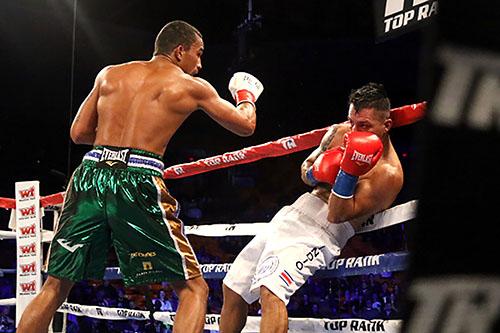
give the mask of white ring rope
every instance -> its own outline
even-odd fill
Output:
[[[0,306],[15,306],[16,304],[16,298],[10,298],[6,299],[0,299]]]
[[[395,333],[399,332],[402,325],[402,320],[389,320],[375,319],[371,320],[359,319],[331,319],[299,318],[289,318],[289,328],[288,332],[319,332],[327,330],[346,332],[382,332]],[[58,310],[58,312],[107,320],[146,320],[150,319],[150,311],[116,308],[112,308],[83,305],[64,302]],[[260,321],[261,317],[255,316],[248,316],[246,325],[242,331],[243,333],[259,332]],[[163,312],[159,311],[153,313],[154,320],[160,321],[167,325],[173,325],[175,317],[175,312]],[[220,315],[216,314],[206,314],[204,330],[219,330]],[[0,300],[0,305],[16,305],[15,297],[10,299]]]
[[[328,330],[347,332],[387,332],[392,333],[399,332],[402,325],[402,320],[388,320],[376,319],[372,320],[358,319],[325,319],[303,318],[289,318],[289,327],[288,332],[318,332]],[[136,310],[90,306],[71,303],[64,303],[58,310],[58,312],[68,313],[80,316],[85,316],[99,319],[114,320],[126,320],[130,319],[139,320],[146,320],[150,319],[150,311]],[[204,330],[219,330],[220,315],[214,314],[206,314]],[[154,320],[160,321],[167,325],[173,325],[175,317],[175,312],[154,312],[153,315]],[[260,321],[261,317],[255,316],[249,316],[246,325],[242,331],[246,333],[255,332],[259,332]]]
[[[361,229],[356,233],[361,233],[368,232],[384,228],[410,220],[416,217],[417,204],[418,200],[413,200],[402,204],[398,205],[371,216],[367,218]],[[253,223],[217,224],[185,226],[185,233],[189,235],[194,235],[212,237],[237,236],[253,236],[267,226],[268,222],[255,222]],[[10,231],[0,230],[0,240],[7,239],[16,239],[16,231]],[[53,237],[53,231],[47,230],[42,230],[42,242],[51,242]]]

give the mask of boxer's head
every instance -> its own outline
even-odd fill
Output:
[[[201,54],[202,56],[204,46],[201,33],[193,26],[183,21],[177,20],[167,23],[162,29],[157,36],[155,42],[155,47],[154,56],[160,55],[164,55],[169,57],[186,73],[193,75],[197,74],[201,68]]]
[[[361,87],[352,91],[349,97],[349,119],[353,131],[368,131],[373,133],[382,138],[387,134],[392,125],[392,121],[390,118],[390,103],[383,85],[375,83],[369,83]]]

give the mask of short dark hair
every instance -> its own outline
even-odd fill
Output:
[[[194,27],[186,22],[180,20],[176,20],[166,24],[161,30],[158,34],[155,41],[155,49],[153,55],[157,55],[162,54],[167,55],[171,53],[173,49],[180,45],[181,45],[187,49],[196,41],[196,36],[202,37],[201,33]]]
[[[381,84],[371,82],[357,89],[351,91],[349,98],[349,105],[353,104],[355,110],[358,111],[364,108],[373,108],[380,111],[390,111],[390,102],[385,89],[383,85]]]

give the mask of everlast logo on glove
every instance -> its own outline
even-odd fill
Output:
[[[355,150],[354,150],[351,160],[355,162],[360,162],[365,163],[369,165],[371,165],[373,158],[374,155],[372,154],[368,154],[370,155],[363,154]]]
[[[106,148],[103,148],[102,153],[97,166],[104,167],[110,167],[116,169],[126,169],[130,154],[129,149],[115,150],[110,149]]]

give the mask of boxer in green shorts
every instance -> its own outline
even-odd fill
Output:
[[[164,26],[156,38],[153,57],[148,61],[136,61],[105,67],[97,76],[93,89],[81,105],[71,127],[70,136],[74,143],[91,145],[95,148],[85,155],[84,159],[71,178],[57,231],[51,246],[48,268],[49,275],[40,292],[26,308],[19,323],[17,333],[46,332],[55,312],[67,297],[75,281],[90,278],[102,278],[109,246],[115,247],[124,280],[127,285],[169,281],[179,299],[173,332],[203,332],[208,293],[208,287],[201,274],[195,255],[183,231],[183,224],[178,218],[178,203],[170,196],[162,179],[163,165],[161,159],[171,138],[184,121],[195,111],[201,109],[223,127],[240,136],[248,136],[254,133],[256,122],[255,103],[263,89],[262,84],[249,73],[235,73],[229,83],[229,89],[236,102],[236,106],[220,97],[212,85],[203,79],[194,77],[201,68],[201,57],[204,47],[202,36],[197,29],[183,21],[173,21]]]
[[[56,235],[52,242],[48,270],[50,275],[74,281],[91,278],[102,279],[106,263],[104,253],[108,253],[109,247],[113,245],[118,257],[125,285],[133,285],[153,283],[158,281],[185,280],[195,278],[201,275],[197,260],[186,236],[182,233],[183,227],[182,223],[178,218],[178,203],[169,193],[162,180],[163,163],[158,155],[135,149],[120,149],[112,147],[98,147],[85,155],[83,163],[75,172],[70,183]]]

